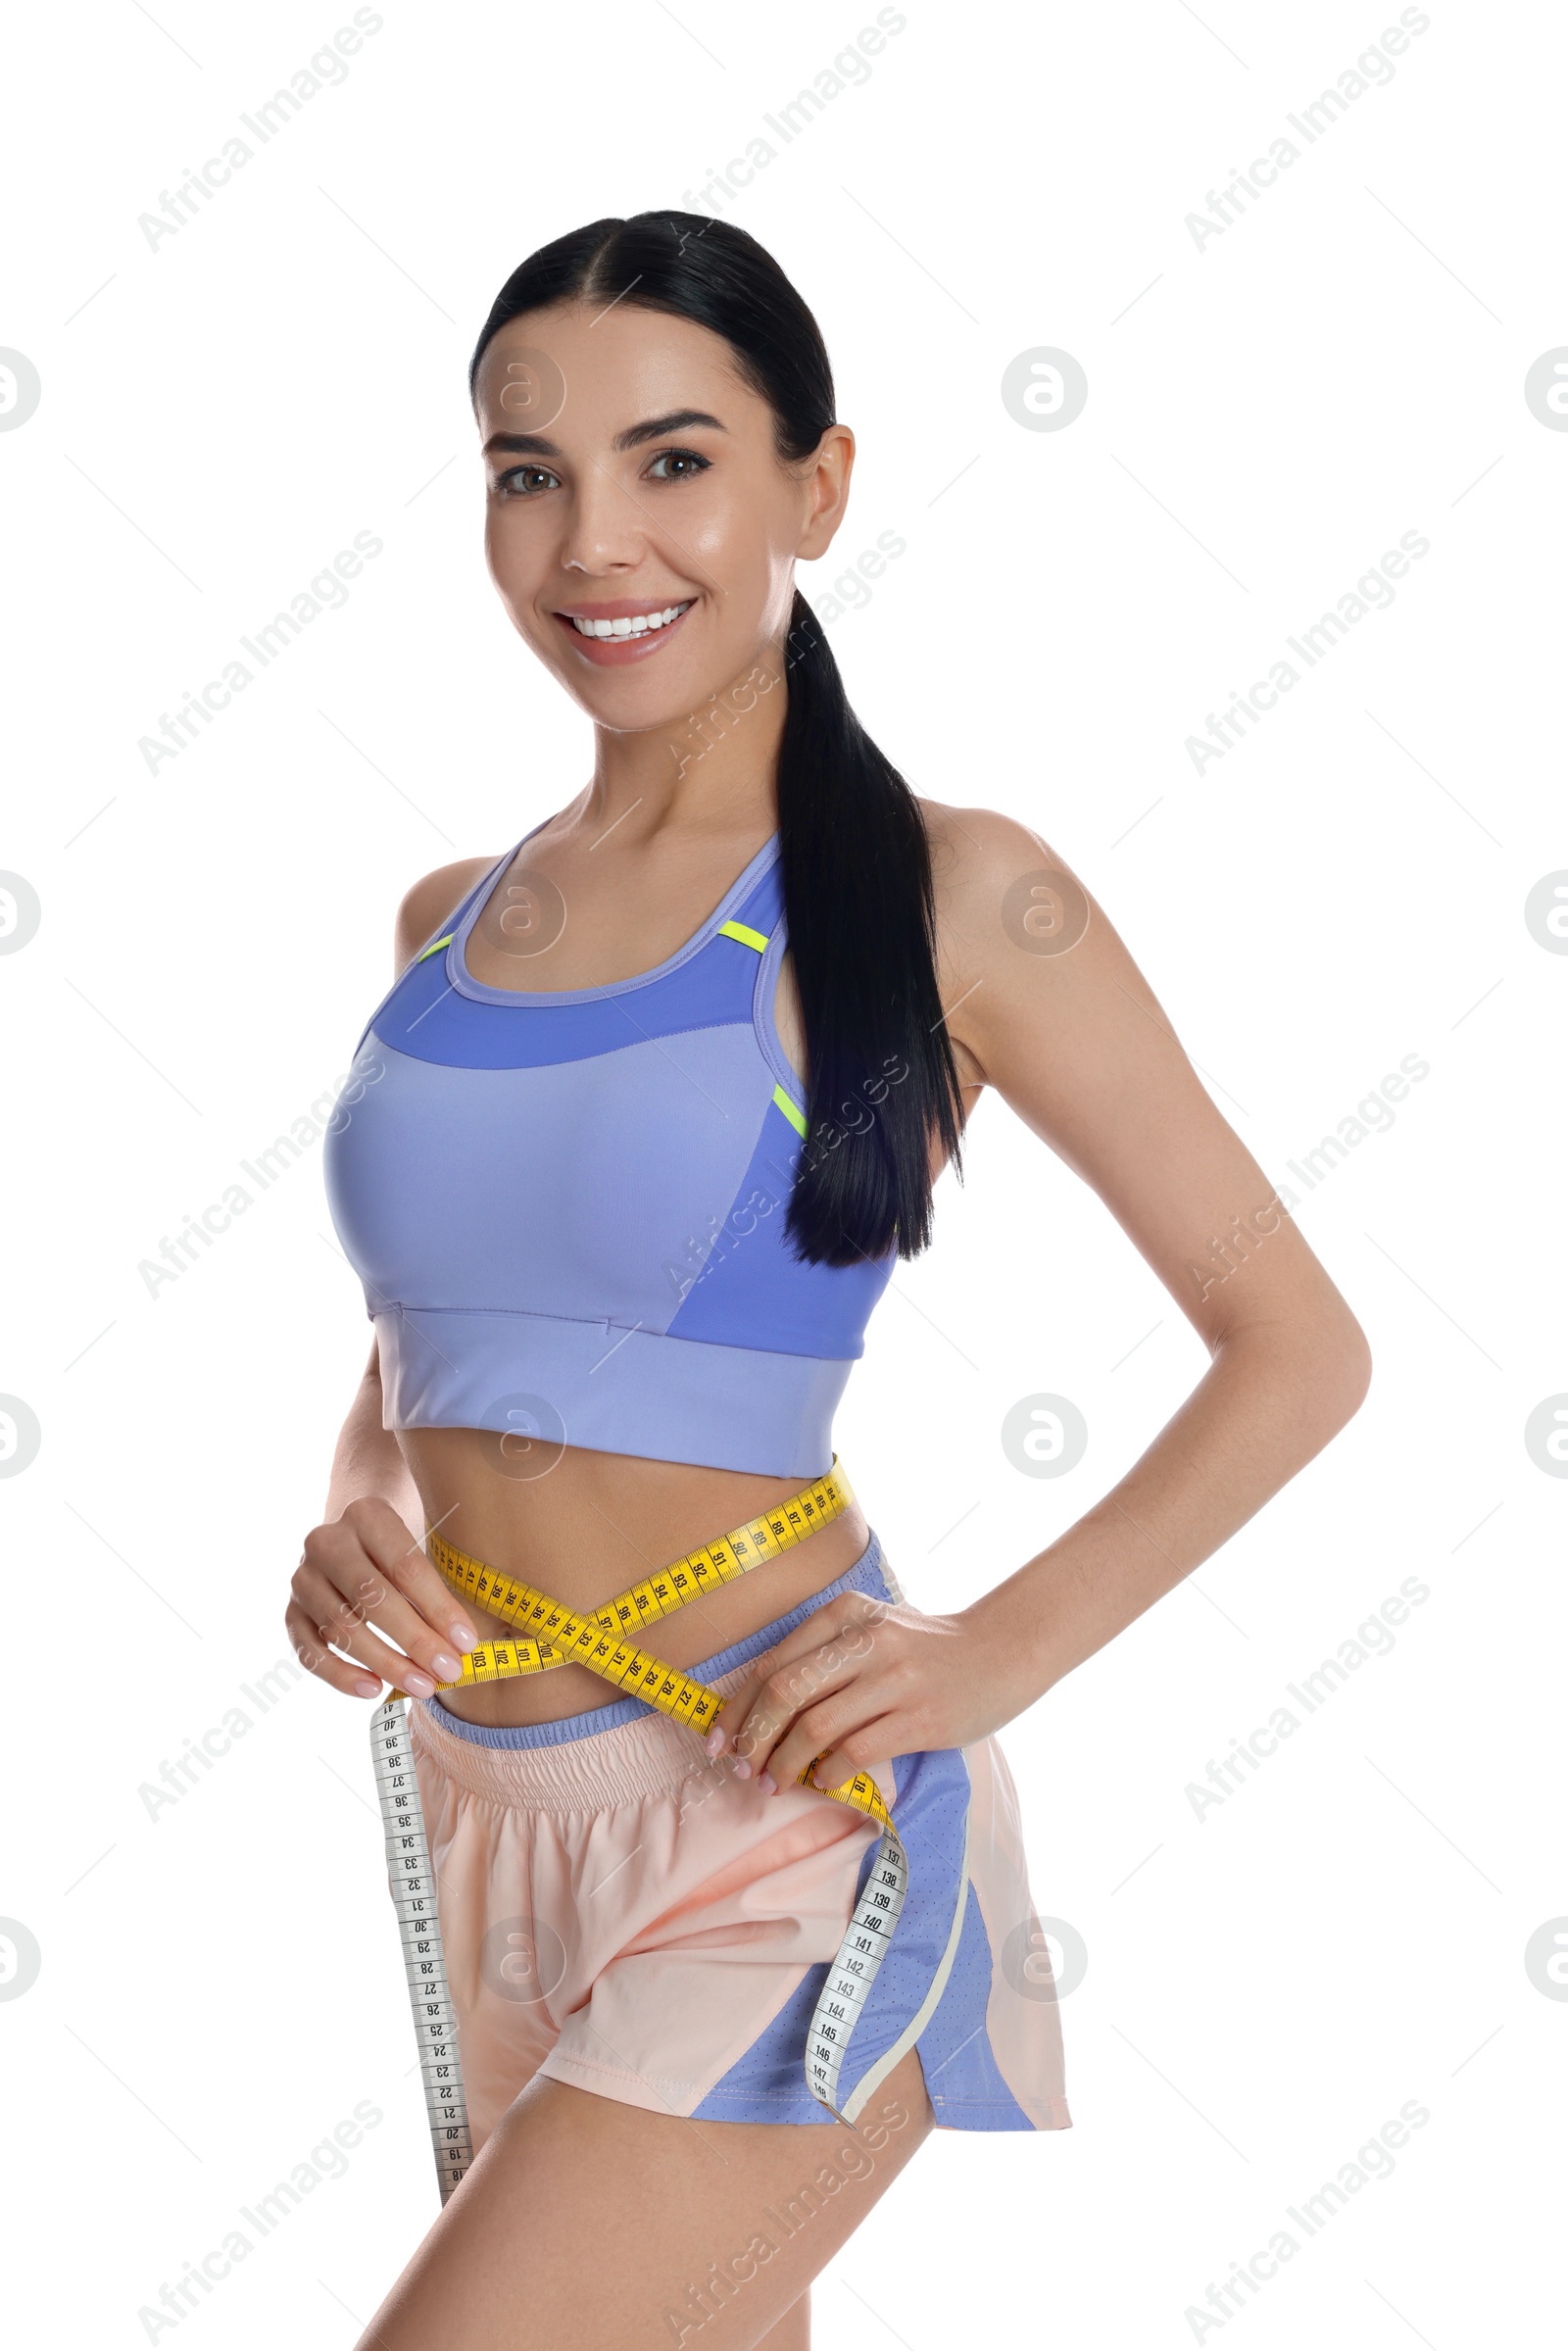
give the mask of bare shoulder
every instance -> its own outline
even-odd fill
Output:
[[[418,950],[431,938],[494,862],[494,857],[479,857],[453,861],[424,875],[408,890],[398,907],[395,926],[394,970],[400,974]]]
[[[994,810],[920,801],[931,852],[939,931],[939,975],[948,1027],[963,1067],[998,1094],[1032,1132],[1097,1193],[1212,1351],[1247,1323],[1286,1327],[1294,1316],[1321,1317],[1353,1379],[1364,1389],[1365,1338],[1290,1217],[1269,1178],[1217,1107],[1145,974],[1097,899],[1044,836]],[[1201,952],[1219,953],[1223,908],[1216,910]],[[1020,1237],[1024,1262],[1034,1251],[1028,1235]]]
[[[1104,911],[1059,851],[1027,824],[996,810],[920,802],[931,845],[939,944],[939,978],[945,1003],[954,1007],[949,1030],[992,1083],[1004,1088],[1004,1072],[1048,1051],[1056,1067],[1065,1067],[1070,1040],[1079,1039],[1087,1056],[1104,1049],[1130,1016],[1136,1026],[1151,1016],[1169,1033],[1154,995]]]
[[[930,844],[941,961],[960,990],[1017,961],[1012,950],[1028,948],[1030,959],[1054,959],[1078,945],[1090,927],[1092,903],[1087,889],[1049,841],[1019,819],[990,808],[957,807],[922,800],[920,804]]]
[[[1046,870],[1066,872],[1062,859],[1043,837],[1016,818],[991,808],[951,806],[922,798],[919,803],[931,849],[933,875],[938,901],[961,926],[983,909],[994,914],[1001,899],[1023,878]]]

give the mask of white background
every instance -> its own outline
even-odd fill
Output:
[[[0,969],[11,1119],[1,1387],[38,1415],[38,1457],[1,1487],[12,1638],[4,1912],[38,1939],[38,1981],[1,2007],[16,2338],[140,2344],[139,2312],[366,2099],[385,2120],[164,2342],[348,2346],[436,2209],[360,1706],[300,1680],[186,1796],[150,1817],[139,1790],[287,1650],[280,1609],[368,1343],[360,1291],[330,1240],[315,1149],[154,1298],[137,1268],[335,1081],[389,976],[392,908],[416,875],[457,855],[493,854],[580,789],[589,732],[513,636],[486,577],[466,360],[497,286],[534,246],[589,219],[666,203],[726,211],[772,249],[820,318],[860,452],[852,515],[811,595],[888,529],[908,549],[831,633],[858,711],[918,791],[1014,812],[1069,857],[1123,933],[1225,1113],[1278,1183],[1372,1339],[1374,1391],[1348,1431],[1213,1561],[1003,1735],[1021,1790],[1036,1902],[1085,1939],[1088,1975],[1062,2004],[1074,2130],[1042,2137],[939,2134],[814,2289],[822,2351],[1026,2337],[1075,2345],[1459,2346],[1539,2339],[1558,2287],[1563,2004],[1529,1979],[1526,1941],[1567,1909],[1558,1794],[1563,1484],[1527,1455],[1526,1415],[1566,1388],[1558,1207],[1564,958],[1526,928],[1526,894],[1566,864],[1560,714],[1566,436],[1526,407],[1526,368],[1568,338],[1561,244],[1563,23],[1544,8],[1449,6],[1232,226],[1199,246],[1186,222],[1399,16],[1363,0],[1288,12],[1231,0],[1016,14],[914,4],[869,73],[786,146],[764,126],[875,15],[818,1],[768,12],[621,0],[553,13],[389,4],[353,64],[156,251],[137,223],[350,18],[305,0],[250,11],[98,2],[17,25],[3,167],[16,249],[0,335],[40,370],[38,413],[0,442],[12,548],[1,590],[15,668],[0,861],[39,893],[42,926]],[[898,1272],[841,1413],[838,1446],[914,1601],[962,1605],[1078,1516],[1143,1449],[1204,1367],[1200,1343],[1097,1200],[993,1102],[973,1123],[965,1187],[944,1181],[935,1252]],[[363,530],[384,552],[194,743],[151,774],[137,745]],[[1409,530],[1431,550],[1246,739],[1200,774],[1184,745]],[[1410,1576],[1429,1596],[1253,1776],[1199,1818],[1188,1790]],[[1018,1475],[999,1443],[1006,1409],[1042,1391],[1073,1398],[1091,1431],[1082,1464],[1056,1483]],[[1070,428],[1023,430],[999,394],[1007,363],[1041,345],[1078,358],[1090,399]],[[1286,2219],[1410,2100],[1431,2119],[1313,2237]],[[1310,1193],[1288,1172],[1408,1054],[1430,1072]],[[1300,2251],[1209,2332],[1185,2314],[1283,2226]],[[776,155],[721,209],[703,182],[761,134]]]

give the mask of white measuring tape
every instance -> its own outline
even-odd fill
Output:
[[[396,1693],[375,1706],[371,1724],[372,1754],[385,1834],[389,1886],[397,1915],[442,2205],[446,2204],[473,2159],[455,2015],[448,1983],[439,1923],[436,1879],[429,1852],[404,1697]]]
[[[720,1693],[651,1656],[620,1636],[684,1604],[710,1582],[723,1582],[807,1538],[852,1499],[847,1479],[831,1473],[769,1512],[583,1616],[457,1550],[432,1531],[426,1540],[429,1555],[449,1583],[506,1620],[535,1629],[522,1639],[483,1642],[464,1657],[461,1682],[437,1684],[438,1689],[477,1685],[553,1668],[573,1658],[701,1733],[724,1704]],[[457,2032],[441,1938],[436,1884],[420,1802],[404,1693],[394,1690],[372,1713],[371,1737],[393,1899],[396,1907],[443,2206],[473,2160]],[[887,1807],[871,1776],[860,1771],[831,1794],[882,1823],[882,1834],[865,1883],[813,2012],[805,2054],[806,2081],[813,2096],[839,2121],[838,2090],[845,2052],[888,1949],[908,1887],[907,1860]],[[889,1570],[883,1569],[896,1602],[904,1597]]]
[[[890,1828],[883,1832],[866,1883],[815,2008],[808,2039],[806,2063],[807,2082],[815,2096],[840,2120],[838,2101],[839,2079],[848,2042],[884,1959],[907,1890],[907,1862],[897,1833]]]
[[[396,1910],[441,2200],[443,2208],[473,2160],[455,2012],[446,1971],[439,1920],[436,1877],[429,1852],[404,1698],[396,1694],[377,1705],[371,1726],[372,1751],[385,1835],[389,1886]],[[838,2120],[839,2078],[850,2039],[885,1957],[908,1888],[907,1863],[901,1841],[890,1828],[880,1838],[868,1877],[816,2004],[807,2041],[805,2077],[813,2094]]]

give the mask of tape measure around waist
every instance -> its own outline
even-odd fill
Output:
[[[462,1552],[433,1530],[426,1538],[426,1552],[449,1584],[488,1612],[523,1629],[514,1641],[484,1641],[465,1657],[461,1676],[436,1685],[438,1690],[480,1686],[576,1663],[703,1735],[711,1725],[725,1698],[688,1673],[663,1663],[626,1637],[803,1543],[849,1508],[855,1495],[836,1459],[832,1471],[761,1516],[737,1528],[590,1611],[574,1611],[535,1589]],[[830,1794],[887,1825],[891,1816],[873,1779],[858,1773]],[[799,1776],[804,1785],[815,1761]]]
[[[465,1656],[461,1677],[437,1685],[438,1690],[480,1686],[576,1663],[702,1735],[725,1702],[722,1694],[649,1653],[627,1637],[796,1545],[846,1511],[855,1496],[834,1456],[832,1471],[761,1516],[726,1534],[594,1609],[580,1612],[457,1549],[433,1531],[426,1536],[426,1551],[449,1585],[494,1615],[527,1629],[510,1641],[485,1641]],[[436,1895],[402,1691],[395,1690],[375,1708],[372,1736],[393,1896],[398,1913],[443,2205],[472,2160],[456,2028],[436,1912]],[[826,1794],[874,1820],[882,1837],[813,2014],[805,2055],[807,2085],[836,2119],[839,2076],[849,2038],[878,1972],[907,1890],[907,1862],[887,1804],[872,1776],[861,1771]],[[817,1756],[798,1776],[807,1785]]]
[[[461,1677],[439,1689],[481,1684],[581,1661],[629,1691],[635,1683],[633,1637],[702,1594],[739,1577],[799,1544],[847,1510],[855,1496],[835,1458],[833,1470],[762,1515],[734,1529],[588,1612],[575,1613],[517,1580],[464,1553],[433,1530],[426,1538],[427,1553],[450,1584],[491,1613],[522,1628],[523,1638],[514,1642],[483,1641],[467,1654]]]

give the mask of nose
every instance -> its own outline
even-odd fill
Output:
[[[634,571],[644,561],[647,544],[646,522],[632,494],[604,467],[589,465],[581,474],[571,496],[561,551],[563,568],[576,568],[595,577]]]

